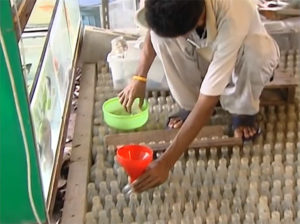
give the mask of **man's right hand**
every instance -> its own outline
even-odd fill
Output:
[[[147,83],[137,80],[131,80],[131,81],[118,95],[120,102],[127,112],[131,113],[131,108],[133,103],[136,98],[138,98],[140,99],[139,103],[139,107],[141,108],[143,104],[145,96],[146,84]]]

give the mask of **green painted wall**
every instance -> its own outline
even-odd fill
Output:
[[[4,59],[3,50],[3,46],[0,45],[0,136],[0,223],[36,223],[29,201],[27,183],[27,171],[26,164],[25,149],[19,122],[17,117],[16,106],[13,98],[13,94],[6,64]],[[19,100],[23,120],[25,127],[26,136],[29,146],[31,166],[31,180],[34,200],[39,216],[44,223],[46,219],[45,212],[45,205],[43,197],[36,152],[29,111],[29,107],[24,78],[22,72],[19,51],[13,27],[12,18],[9,0],[0,0],[0,26],[8,53],[12,68],[15,82],[17,89],[17,96]]]

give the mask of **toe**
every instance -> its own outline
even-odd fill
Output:
[[[177,117],[178,118],[171,118],[169,123],[168,126],[170,128],[176,128],[178,122],[181,122],[181,119]]]
[[[182,120],[178,120],[173,126],[173,128],[176,128],[174,129],[179,128],[182,126],[183,122]]]
[[[255,128],[254,129],[253,127],[249,128],[250,132],[249,130],[251,137],[255,135],[257,131]]]
[[[234,131],[234,137],[237,137],[238,138],[243,136],[243,132],[241,128],[239,127],[240,128],[236,128]]]
[[[250,136],[249,128],[247,127],[245,127],[243,128],[244,138],[249,138]]]

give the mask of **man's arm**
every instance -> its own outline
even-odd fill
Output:
[[[139,106],[141,107],[143,103],[145,95],[146,83],[139,80],[131,80],[131,81],[118,95],[120,102],[126,110],[130,113],[131,111],[131,107],[133,103],[136,98],[140,98],[140,101]],[[138,67],[137,72],[135,75],[144,77],[146,78],[149,70],[156,56],[156,53],[153,47],[151,40],[150,31],[148,31],[146,36],[141,54],[141,56]]]
[[[148,72],[156,56],[156,53],[153,47],[151,40],[150,31],[148,31],[146,35],[141,54],[141,56],[139,64],[136,75],[140,76],[147,77]]]
[[[142,175],[133,183],[133,187],[136,192],[141,192],[158,185],[164,182],[168,178],[169,171],[180,157],[188,148],[188,147],[197,135],[201,129],[209,119],[217,102],[218,102],[219,96],[208,96],[200,94],[196,103],[193,109],[185,122],[178,132],[172,143],[163,155],[159,158],[150,164],[148,168],[143,175]]]

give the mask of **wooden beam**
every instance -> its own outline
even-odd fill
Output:
[[[197,140],[193,142],[192,143],[189,147],[192,148],[208,148],[212,147],[231,146],[239,146],[243,145],[243,143],[242,138],[228,137],[230,138],[216,138],[218,139],[209,138],[201,140]],[[169,147],[170,143],[155,143],[157,144],[153,144],[149,145],[153,150],[158,151],[163,151],[167,149]]]
[[[268,83],[265,88],[268,89],[289,88],[287,87],[297,87],[298,83],[298,81],[295,77],[288,74],[282,74],[282,73],[274,76],[274,80]]]
[[[261,105],[278,105],[282,104],[291,103],[294,101],[295,97],[295,90],[299,83],[299,82],[296,77],[289,73],[284,72],[277,70],[275,72],[274,79],[266,85],[263,91],[260,100],[261,98]]]
[[[69,122],[71,110],[73,94],[75,85],[76,71],[77,66],[79,58],[79,53],[81,46],[81,42],[82,30],[80,26],[77,40],[76,47],[72,64],[70,83],[66,99],[66,106],[64,110],[62,126],[61,127],[61,131],[55,157],[55,162],[51,180],[47,199],[46,203],[47,207],[47,211],[51,220],[56,199],[57,190],[58,183],[61,176],[61,167],[62,167],[64,151],[66,138],[67,138],[67,134]]]
[[[164,150],[170,145],[170,141],[177,135],[178,129],[174,129],[170,130],[157,130],[138,132],[125,133],[109,135],[105,136],[105,146],[111,145],[116,146],[120,145],[144,143],[148,145],[153,149],[159,151]],[[241,138],[221,138],[224,134],[224,127],[220,125],[214,126],[206,126],[201,130],[196,138],[190,146],[193,148],[211,147],[225,146],[242,145],[243,143]],[[207,139],[200,139],[204,137]],[[151,142],[154,144],[149,144]]]
[[[94,99],[96,80],[96,64],[85,64],[83,67],[81,81],[81,89],[79,97],[77,114],[72,147],[72,152],[67,183],[66,194],[63,211],[62,220],[61,224],[80,224],[85,223],[84,220],[87,205],[86,200],[87,184],[89,176],[89,170],[91,162],[91,145],[93,121]]]
[[[16,33],[17,39],[18,42],[20,38],[20,31],[18,25],[18,20],[19,18],[21,33],[23,32],[28,21],[32,11],[36,2],[36,0],[24,0],[18,8],[18,10],[16,14],[14,14],[14,25]]]

